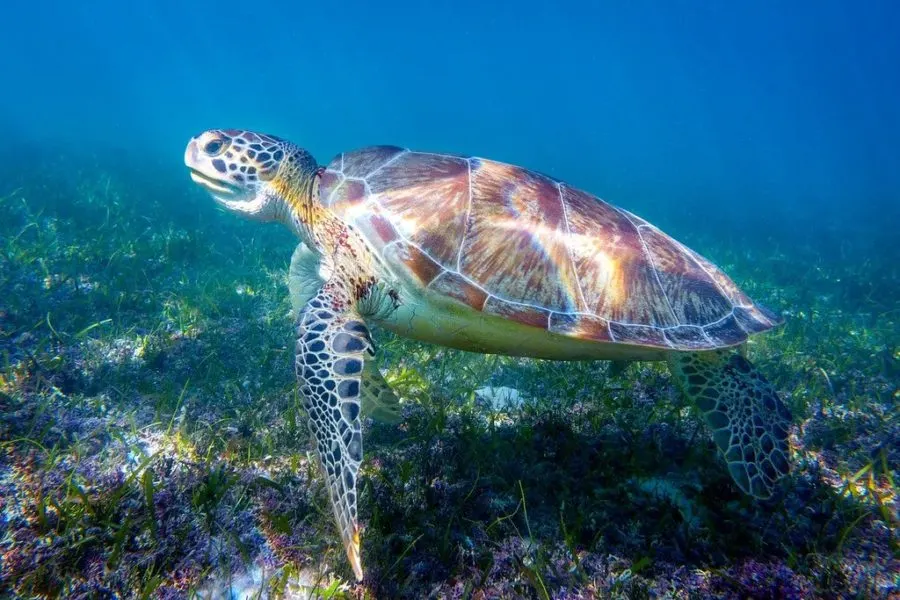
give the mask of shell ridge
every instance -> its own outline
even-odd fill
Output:
[[[412,153],[407,149],[401,148],[399,152],[389,159],[377,167],[360,178],[367,183],[368,178],[372,176],[385,168],[389,166],[398,160],[403,156]],[[342,159],[343,161],[343,154]]]
[[[733,314],[735,305],[744,308],[751,308],[746,306],[736,303],[731,294],[727,293],[725,289],[720,285],[718,281],[695,256],[695,253],[680,242],[670,237],[670,238],[677,246],[681,251],[689,256],[692,262],[705,273],[710,280],[719,291],[723,297],[727,299],[732,305],[732,309],[731,314]]]
[[[624,217],[625,220],[634,228],[641,245],[643,255],[648,262],[653,272],[654,278],[657,284],[671,316],[675,324],[681,324],[672,307],[669,299],[662,284],[656,265],[644,239],[641,233],[641,225],[635,222],[632,218],[632,214],[614,205],[609,204],[614,210]]]
[[[332,186],[327,199],[326,206],[331,206],[333,203],[334,195],[344,184],[348,180],[342,171],[337,173],[341,176],[341,180],[336,185]]]
[[[751,334],[742,324],[739,319],[735,318],[734,320],[738,327],[748,336]],[[733,307],[731,312],[729,316],[735,316],[735,308]]]
[[[648,329],[660,332],[662,335],[662,339],[665,343],[664,346],[656,343],[641,344],[641,345],[653,347],[663,347],[672,348],[674,347],[669,339],[665,335],[665,331],[681,327],[681,325],[677,325],[668,327],[662,327],[651,325],[610,320],[608,324],[627,328]],[[610,326],[610,333],[612,333],[612,329]],[[615,339],[616,342],[621,340]]]
[[[469,232],[472,206],[473,200],[472,177],[473,177],[471,165],[472,158],[470,156],[466,161],[468,172],[468,202],[462,237],[460,242],[460,246],[458,251],[456,265],[456,272],[461,275],[462,274],[461,261],[462,255],[466,244],[466,240]]]
[[[734,307],[732,310],[723,316],[716,320],[706,324],[702,326],[704,329],[718,324],[728,319],[729,318],[734,316]],[[737,324],[740,325],[740,323]]]
[[[642,250],[650,265],[657,283],[671,315],[675,324],[681,324],[673,308],[670,300],[662,283],[656,263],[653,256],[648,247],[643,237],[641,230],[642,225],[636,225],[626,214],[626,217],[635,228],[642,247]]]
[[[464,159],[462,160],[478,159],[478,157],[461,155],[462,154],[444,153],[423,151],[415,150],[415,151],[406,149],[410,154],[417,154],[427,156],[433,156],[443,158]]]
[[[404,241],[399,235],[396,239],[392,240],[386,244],[382,247],[381,252],[383,254],[391,247],[395,245],[399,245],[399,243]]]
[[[392,244],[395,243],[403,242],[415,248],[424,254],[425,256],[444,269],[444,273],[433,279],[429,284],[429,285],[445,273],[452,272],[452,270],[447,268],[442,262],[438,260],[418,244],[408,239],[402,233],[398,232],[398,239],[391,242]]]
[[[706,330],[706,326],[698,326],[699,329],[704,338],[709,342],[710,346],[715,346],[716,344],[714,340],[710,337]]]
[[[359,177],[347,176],[342,174],[342,178],[341,183],[348,181],[361,183],[366,193],[366,199],[362,202],[365,204],[373,204],[378,205],[377,201],[375,200],[378,194],[374,193],[367,179],[363,177]]]
[[[567,240],[566,238],[567,253],[569,257],[571,267],[576,283],[578,296],[580,300],[580,308],[587,310],[588,306],[584,296],[580,275],[575,264],[574,255],[570,243],[572,236],[568,215],[568,211],[562,189],[563,183],[559,181],[555,181],[559,194],[559,198],[563,214],[563,220],[565,225]],[[599,318],[601,316],[595,315]]]

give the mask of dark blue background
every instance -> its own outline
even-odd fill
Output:
[[[755,227],[894,227],[900,195],[900,3],[874,0],[860,2],[779,0],[717,1],[506,2],[212,2],[91,0],[84,2],[7,2],[0,23],[0,124],[9,134],[1,152],[15,152],[14,141],[28,140],[64,152],[117,152],[146,159],[147,169],[161,178],[186,178],[180,163],[184,144],[192,134],[209,127],[253,127],[294,139],[326,163],[338,151],[375,143],[391,143],[429,150],[463,152],[518,163],[560,177],[659,223],[680,227],[717,225],[735,231]]]

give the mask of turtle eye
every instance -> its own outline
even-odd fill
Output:
[[[224,142],[220,139],[213,139],[205,144],[204,148],[204,152],[210,155],[215,155],[219,154],[222,150],[224,146]]]

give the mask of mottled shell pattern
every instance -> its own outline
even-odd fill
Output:
[[[478,310],[575,338],[676,350],[710,349],[738,345],[750,335],[781,323],[780,317],[753,302],[716,266],[637,216],[554,179],[520,167],[474,157],[417,152],[391,146],[375,146],[341,154],[323,171],[319,189],[320,203],[359,229],[392,269],[402,269],[420,285]]]

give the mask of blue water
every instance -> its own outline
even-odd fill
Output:
[[[722,461],[693,450],[711,445],[707,430],[687,424],[671,378],[646,364],[618,376],[593,364],[501,362],[407,345],[374,330],[385,372],[404,389],[405,425],[366,430],[366,484],[360,487],[364,563],[378,597],[455,597],[467,583],[475,596],[518,597],[543,572],[551,595],[678,589],[691,597],[891,597],[896,593],[900,355],[900,0],[713,0],[290,2],[167,0],[7,0],[0,11],[0,596],[100,597],[157,583],[174,599],[189,586],[231,584],[231,565],[244,565],[235,580],[245,582],[303,565],[326,565],[350,582],[349,565],[305,465],[297,399],[284,275],[296,241],[283,226],[252,224],[224,212],[190,178],[182,160],[188,139],[208,128],[252,129],[289,138],[326,164],[339,152],[379,143],[482,156],[545,172],[636,213],[714,261],[759,302],[786,317],[785,327],[755,338],[748,352],[793,412],[794,473],[776,500],[759,504],[737,495]],[[512,421],[469,419],[475,389],[500,384],[541,401]],[[162,454],[138,468],[136,457],[157,448]],[[115,479],[124,464],[141,479]]]
[[[694,1],[568,2],[559,7],[549,2],[210,2],[93,0],[85,2],[22,2],[5,5],[0,23],[0,127],[7,135],[1,153],[17,153],[17,143],[32,143],[56,152],[127,156],[146,164],[148,177],[188,182],[181,164],[183,145],[191,135],[210,126],[261,129],[293,139],[325,162],[342,150],[375,143],[390,143],[427,150],[469,153],[522,164],[566,180],[680,232],[700,224],[729,232],[843,228],[849,231],[887,226],[900,211],[900,5],[893,1],[781,1],[727,2]]]

